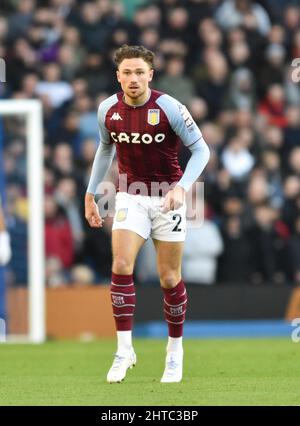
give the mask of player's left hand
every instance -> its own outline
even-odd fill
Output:
[[[164,202],[161,208],[161,213],[166,213],[171,210],[176,210],[178,209],[184,204],[186,191],[181,186],[177,185],[175,187],[166,194]]]

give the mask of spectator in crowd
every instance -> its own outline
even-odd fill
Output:
[[[291,105],[287,110],[286,116],[288,125],[284,130],[283,138],[284,136],[284,143],[283,150],[284,158],[288,158],[291,150],[295,147],[300,146],[300,122],[299,117],[300,111],[300,107]],[[300,97],[300,92],[299,95]]]
[[[259,80],[259,85],[258,89],[260,94],[263,96],[265,93],[267,88],[272,84],[277,84],[282,85],[284,81],[285,71],[285,67],[284,65],[286,53],[285,49],[283,45],[278,43],[272,43],[267,46],[265,53],[265,62],[263,67],[261,67],[258,82]]]
[[[223,252],[223,242],[220,231],[216,224],[206,216],[208,216],[207,208],[204,207],[198,202],[195,207],[195,214],[199,215],[199,217],[192,218],[189,222],[187,229],[186,241],[184,249],[183,260],[183,273],[187,284],[202,284],[208,285],[216,283],[217,263],[218,256]]]
[[[95,274],[94,274],[92,269],[86,265],[80,265],[80,264],[73,267],[72,268],[70,274],[70,282],[78,285],[82,285],[93,284],[95,281]]]
[[[294,223],[298,214],[299,206],[297,202],[298,197],[300,193],[300,180],[298,176],[294,175],[290,175],[285,178],[283,185],[284,197],[284,202],[282,208],[282,216],[285,223],[289,228],[292,232]]]
[[[58,206],[62,208],[71,227],[73,243],[75,252],[81,251],[84,236],[83,231],[82,217],[78,203],[77,194],[76,182],[70,177],[62,177],[58,182],[54,193],[54,197],[56,201]]]
[[[253,157],[246,147],[241,144],[241,140],[235,137],[229,141],[227,146],[224,150],[222,154],[222,161],[225,168],[229,173],[232,178],[236,180],[240,180],[246,178],[253,167],[255,162]]]
[[[281,85],[277,84],[272,84],[269,88],[266,96],[262,101],[259,106],[259,111],[266,119],[268,124],[273,124],[276,126],[283,128],[287,126],[287,121],[285,113],[285,94]]]
[[[268,185],[268,191],[270,199],[270,203],[273,207],[278,208],[282,207],[283,201],[282,179],[281,174],[281,160],[279,155],[277,151],[271,148],[268,148],[263,151],[261,161],[262,159],[262,165],[264,170]]]
[[[193,71],[193,75],[195,82],[197,94],[205,100],[208,106],[208,115],[210,119],[216,118],[222,109],[224,96],[225,96],[227,88],[228,69],[227,62],[223,54],[213,49],[209,48],[205,50],[203,57],[203,64],[199,66],[194,67]]]
[[[44,66],[43,73],[43,80],[37,83],[36,87],[36,91],[37,95],[42,96],[48,96],[49,100],[52,107],[57,108],[61,106],[65,102],[71,99],[73,95],[72,88],[69,83],[61,80],[61,73],[59,65],[55,63],[51,63]]]
[[[288,247],[291,260],[292,280],[294,280],[298,286],[300,283],[300,216],[298,216],[295,221],[294,229],[294,233],[291,238],[289,242],[289,247]]]
[[[61,263],[62,267],[66,269],[70,268],[73,263],[74,257],[74,245],[72,235],[72,230],[69,222],[63,213],[59,208],[53,197],[46,195],[45,200],[45,245],[46,259],[49,257],[58,259]]]
[[[184,62],[183,58],[179,57],[171,57],[168,61],[166,65],[166,72],[164,76],[161,76],[156,85],[157,89],[167,93],[174,97],[184,104],[187,104],[191,98],[195,97],[195,94],[192,80],[188,77],[184,77]]]
[[[15,39],[19,37],[25,36],[30,25],[33,19],[34,11],[36,4],[35,0],[25,0],[16,3],[16,10],[11,15],[8,21],[8,25],[9,31],[8,35],[9,39]]]
[[[7,212],[6,221],[6,226],[10,236],[11,246],[11,259],[9,265],[9,277],[8,284],[15,286],[22,286],[26,285],[28,278],[27,247],[28,247],[27,240],[28,236],[27,223],[27,204],[20,184],[15,182],[11,182],[8,187],[6,195],[6,214]]]
[[[289,237],[289,232],[286,226],[280,221],[280,217],[277,210],[274,209],[267,204],[261,204],[256,207],[254,211],[255,224],[250,231],[249,235],[251,243],[251,252],[252,262],[251,281],[255,284],[260,284],[264,283],[271,284],[282,284],[284,279],[284,275],[287,259],[287,246],[286,242]]]
[[[220,258],[218,273],[218,280],[223,284],[239,284],[248,283],[250,280],[250,272],[251,268],[250,261],[250,255],[251,251],[249,245],[248,237],[240,215],[232,215],[227,217],[222,225],[222,237],[224,244],[223,252]]]
[[[258,31],[262,35],[267,35],[270,29],[270,20],[268,15],[262,6],[256,2],[251,0],[226,0],[220,6],[216,13],[216,19],[219,25],[225,30],[231,28],[241,26],[245,27],[248,31]]]
[[[62,262],[60,258],[55,256],[48,256],[45,260],[45,278],[47,286],[54,288],[57,287],[65,286],[69,281],[69,277],[67,271],[63,266]]]
[[[255,91],[253,89],[254,81],[252,73],[246,68],[239,68],[232,74],[231,78],[230,87],[227,96],[227,100],[224,101],[224,106],[229,109],[245,109],[254,110],[256,105]]]

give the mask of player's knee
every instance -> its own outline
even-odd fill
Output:
[[[173,288],[177,285],[180,280],[180,277],[177,272],[167,271],[160,274],[160,282],[162,287],[165,288]]]
[[[133,267],[132,262],[125,258],[118,258],[114,260],[113,263],[112,269],[114,273],[122,275],[129,275],[133,273]]]

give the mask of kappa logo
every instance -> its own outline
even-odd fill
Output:
[[[109,119],[112,120],[122,120],[122,118],[118,112],[114,112],[111,118]]]

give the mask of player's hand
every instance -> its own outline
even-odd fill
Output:
[[[178,185],[171,190],[166,194],[164,202],[161,209],[162,213],[166,213],[171,210],[176,210],[178,209],[184,204],[186,191],[180,186]]]
[[[99,228],[103,226],[103,222],[104,222],[99,213],[98,207],[94,199],[94,195],[89,193],[86,193],[85,198],[85,217],[91,227],[95,228]]]

